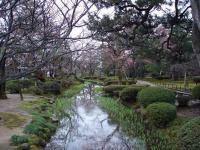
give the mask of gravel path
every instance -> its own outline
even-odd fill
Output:
[[[24,101],[22,101],[20,100],[20,96],[17,94],[9,94],[7,95],[8,99],[6,100],[0,100],[0,112],[6,112],[11,113],[18,114],[26,116],[27,120],[27,122],[22,126],[17,128],[11,129],[10,129],[6,127],[1,124],[0,125],[0,150],[11,150],[14,148],[10,146],[10,137],[14,134],[19,134],[17,135],[23,134],[23,130],[24,126],[30,122],[31,120],[31,115],[21,109],[20,108],[21,103],[25,101],[31,101],[37,99],[38,97],[30,95],[24,95]]]
[[[135,84],[143,85],[156,86],[156,85],[150,82],[141,80],[137,80],[137,83]]]

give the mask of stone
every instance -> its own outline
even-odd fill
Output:
[[[20,148],[23,150],[30,150],[30,145],[28,143],[24,143],[20,145]]]

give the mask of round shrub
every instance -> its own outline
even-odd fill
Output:
[[[169,122],[173,121],[176,117],[176,107],[174,105],[167,103],[161,102],[159,103],[154,103],[149,105],[146,109],[147,113],[147,117],[150,122],[157,127],[165,127]]]
[[[192,89],[192,94],[193,98],[198,99],[200,99],[200,85],[196,86]]]
[[[136,87],[127,87],[123,89],[120,93],[120,99],[125,102],[136,102],[136,98],[139,91],[141,91],[143,87],[138,87],[140,86]]]
[[[184,125],[183,126],[178,132],[178,146],[180,150],[199,150],[200,148],[200,117],[196,117],[198,118],[195,118],[191,120]]]
[[[105,86],[103,89],[104,92],[112,96],[119,96],[120,91],[124,89],[124,88],[128,86],[124,85],[108,85],[110,86]]]
[[[140,105],[141,105],[145,107],[146,107],[150,104],[157,102],[164,102],[172,104],[176,103],[175,102],[175,93],[167,89],[156,87],[148,87],[143,89],[139,92],[138,97],[138,98]]]

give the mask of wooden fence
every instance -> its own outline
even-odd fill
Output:
[[[173,90],[174,90],[178,93],[182,94],[191,95],[192,88],[188,87],[185,87],[180,85],[167,83],[157,82],[158,83],[153,83],[157,86],[158,86]]]

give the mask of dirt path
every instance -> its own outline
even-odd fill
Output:
[[[0,100],[0,112],[6,112],[11,113],[18,114],[26,116],[27,120],[25,124],[23,126],[12,129],[10,129],[6,127],[2,124],[0,124],[0,150],[9,150],[13,149],[10,145],[10,137],[14,134],[19,134],[17,135],[23,134],[23,130],[24,126],[30,122],[31,120],[31,115],[24,111],[20,108],[21,103],[25,101],[31,101],[37,99],[38,97],[30,95],[24,95],[24,101],[22,101],[20,100],[20,96],[17,94],[8,94],[8,99],[6,100]]]

